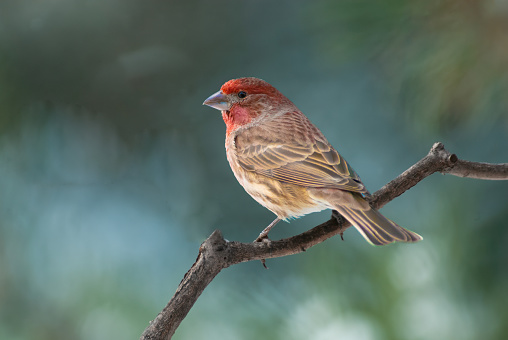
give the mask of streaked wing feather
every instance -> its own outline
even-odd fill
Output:
[[[237,145],[237,155],[239,163],[245,170],[255,172],[265,176],[273,178],[282,182],[309,187],[326,187],[364,193],[366,190],[359,177],[334,148],[322,136],[323,141],[316,139],[309,143],[304,143],[300,140],[296,142],[292,140],[293,144],[286,144],[282,142],[282,138],[278,139],[270,134],[270,140],[266,145],[261,144],[267,140],[255,138],[256,131],[249,131],[249,135],[245,138],[248,143],[241,140]]]

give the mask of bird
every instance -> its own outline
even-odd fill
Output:
[[[368,191],[358,175],[349,164],[333,147],[318,128],[285,96],[266,81],[253,77],[246,77],[230,80],[223,84],[219,91],[208,97],[202,104],[221,111],[226,127],[226,137],[225,142],[226,156],[235,177],[252,198],[277,216],[275,220],[262,231],[256,241],[268,240],[268,233],[280,220],[288,220],[327,209],[335,210],[354,226],[357,231],[372,245],[384,245],[396,242],[416,242],[422,240],[421,236],[398,225],[370,206],[367,199]]]

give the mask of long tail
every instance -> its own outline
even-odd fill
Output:
[[[368,242],[374,245],[386,245],[397,241],[402,242],[416,242],[423,239],[420,235],[399,226],[385,217],[375,209],[372,208],[360,193],[352,192],[338,189],[318,188],[307,188],[308,191],[312,198],[325,203],[331,208],[336,210],[354,226]]]
[[[350,208],[351,207],[337,206],[334,208],[349,221],[361,234],[368,242],[374,245],[386,245],[397,241],[400,242],[416,242],[423,239],[421,236],[398,225],[385,217],[375,209],[371,208],[367,210]]]

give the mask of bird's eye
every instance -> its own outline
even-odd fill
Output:
[[[237,94],[239,98],[243,99],[244,98],[248,95],[247,94],[245,91],[239,91],[241,92],[237,92],[239,93]]]

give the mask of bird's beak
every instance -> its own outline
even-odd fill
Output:
[[[230,109],[230,104],[226,95],[225,95],[220,91],[218,91],[206,99],[203,103],[203,105],[206,105],[221,111],[226,111]]]

